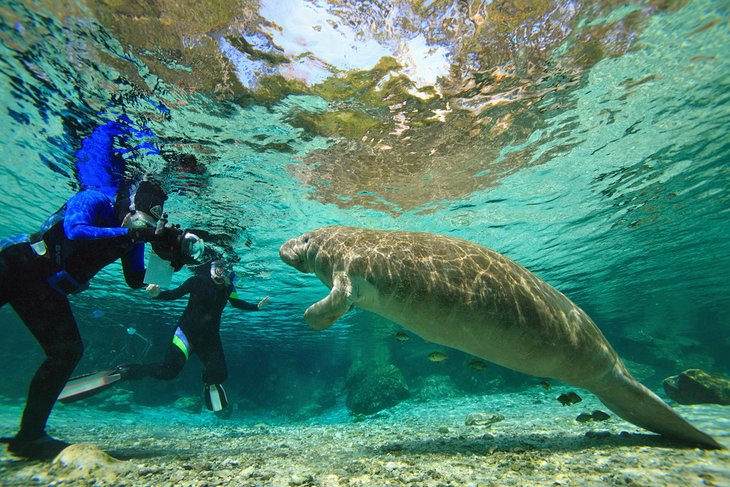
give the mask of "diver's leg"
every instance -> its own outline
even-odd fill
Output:
[[[204,396],[207,409],[211,410],[221,417],[225,418],[230,416],[231,410],[229,407],[228,399],[222,384],[227,379],[227,369],[225,357],[219,335],[217,333],[214,337],[210,337],[206,342],[204,346],[199,347],[196,351],[200,358],[204,366],[203,381],[205,385]]]
[[[18,433],[10,444],[10,452],[23,456],[38,458],[52,458],[56,449],[61,450],[65,443],[50,439],[45,433],[46,424],[54,403],[81,357],[83,353],[83,344],[67,298],[44,286],[40,286],[32,297],[25,296],[11,300],[11,304],[46,353],[46,358],[37,370],[31,381],[26,404]],[[49,446],[49,441],[58,442]],[[33,446],[39,442],[43,444]]]
[[[177,328],[170,344],[166,352],[164,361],[160,363],[148,364],[126,364],[118,366],[114,371],[120,374],[123,380],[138,380],[146,377],[150,377],[160,380],[171,380],[178,376],[184,366],[190,353],[190,346],[187,338],[180,328]]]
[[[187,355],[176,341],[173,341],[169,346],[167,350],[164,362],[150,366],[149,365],[148,374],[149,376],[159,380],[171,380],[178,376],[186,363],[187,359]]]
[[[205,384],[220,384],[226,380],[227,376],[227,367],[224,353],[219,334],[208,339],[204,345],[195,350],[203,363],[204,369],[202,379]]]

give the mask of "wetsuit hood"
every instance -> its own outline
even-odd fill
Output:
[[[159,183],[148,179],[144,179],[138,183],[120,188],[115,205],[118,218],[121,223],[129,213],[135,214],[138,213],[147,224],[154,224],[162,216],[164,209],[164,203],[167,198],[167,194]]]
[[[164,204],[167,198],[167,194],[162,188],[160,184],[154,181],[147,180],[143,180],[138,185],[132,199],[132,204],[130,209],[137,211],[141,211],[158,219],[162,216]]]

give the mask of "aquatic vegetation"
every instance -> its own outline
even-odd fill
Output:
[[[670,398],[682,404],[699,404],[708,403],[730,405],[730,379],[720,375],[710,373],[697,369],[690,369],[684,371],[678,375],[666,378],[663,382],[663,386],[665,391]]]
[[[355,364],[348,372],[345,389],[346,395],[346,405],[353,414],[362,414],[369,415],[393,406],[410,396],[409,390],[401,371],[392,364],[378,367],[362,364]]]

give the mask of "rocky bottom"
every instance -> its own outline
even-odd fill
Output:
[[[302,423],[287,423],[283,418],[256,416],[238,410],[226,421],[209,414],[190,414],[163,408],[134,408],[130,413],[113,413],[58,404],[49,424],[49,433],[74,444],[89,444],[66,450],[52,463],[13,459],[2,449],[0,456],[0,485],[191,486],[394,486],[619,485],[685,486],[730,485],[730,450],[706,451],[675,444],[618,419],[589,394],[578,405],[562,406],[549,391],[451,398],[428,402],[406,401],[386,412],[356,423],[342,408]],[[730,408],[726,406],[678,406],[678,412],[730,448]],[[22,410],[19,403],[4,403],[0,409],[0,432],[11,435]],[[575,421],[580,414],[590,414],[597,409],[612,415],[605,421]]]

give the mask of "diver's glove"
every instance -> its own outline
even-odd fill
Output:
[[[149,293],[150,297],[154,298],[158,297],[161,291],[160,290],[160,286],[156,284],[150,284],[146,287],[146,291]]]
[[[151,242],[159,240],[159,236],[157,234],[157,230],[153,227],[146,226],[139,228],[129,228],[128,235],[130,237],[131,241],[135,243],[140,242]]]
[[[263,308],[268,302],[270,298],[269,296],[264,297],[266,298],[261,299],[257,305],[257,307],[259,310]]]

